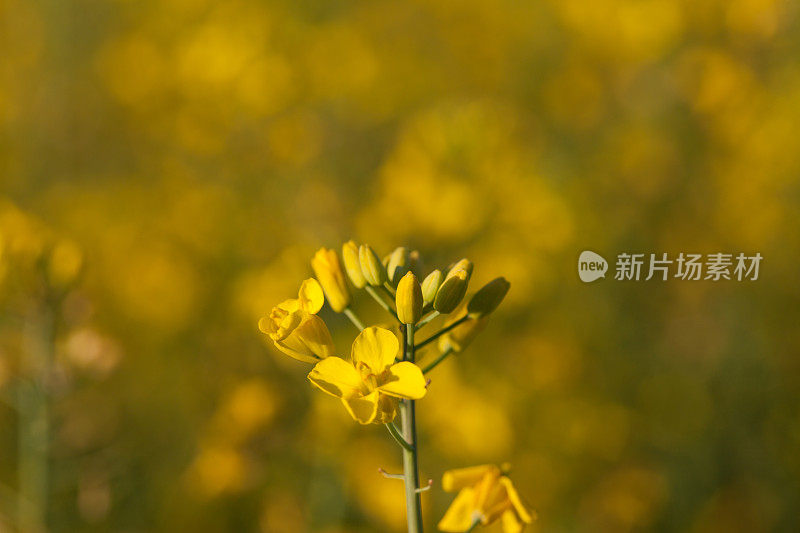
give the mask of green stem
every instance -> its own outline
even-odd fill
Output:
[[[415,401],[404,399],[400,403],[400,410],[404,440],[411,445],[411,449],[403,449],[403,460],[406,500],[408,533],[422,533],[423,529],[420,494],[419,489],[418,459],[417,454],[418,446],[417,441],[415,419]],[[415,355],[414,336],[414,327],[404,326],[404,359],[413,363]]]
[[[470,319],[469,315],[466,315],[461,318],[450,324],[417,345],[416,348],[419,349],[427,345],[442,335],[448,332]]]
[[[363,323],[355,314],[349,307],[348,307],[343,310],[343,312],[357,328],[362,332],[365,328]]]
[[[445,359],[455,351],[450,347],[439,355],[436,359],[426,366],[423,370],[423,374],[430,372],[433,369]]]
[[[405,450],[409,451],[413,451],[412,445],[407,442],[399,432],[392,422],[384,424],[391,435],[400,446]]]
[[[416,324],[415,329],[418,330],[439,316],[441,314],[437,311],[433,311],[423,318]]]
[[[47,392],[47,382],[54,355],[54,334],[55,327],[54,316],[46,302],[32,311],[26,326],[26,348],[22,363],[21,370],[26,379],[18,385],[16,389],[19,414],[18,448],[19,458],[19,494],[18,515],[20,531],[41,532],[47,529],[46,519],[48,506],[50,419]]]
[[[391,307],[375,290],[372,286],[366,285],[365,289],[376,301],[381,307],[389,313],[399,322],[399,319],[396,313]]]

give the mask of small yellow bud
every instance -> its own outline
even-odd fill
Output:
[[[361,245],[359,248],[359,258],[362,272],[367,282],[373,286],[380,286],[387,282],[387,277],[386,271],[378,256],[369,245]]]
[[[397,314],[400,321],[405,324],[416,324],[422,316],[423,299],[421,287],[416,277],[412,272],[407,272],[397,285],[396,298],[396,302]]]
[[[491,281],[475,293],[470,300],[467,309],[468,313],[475,318],[490,314],[497,308],[504,298],[510,287],[510,283],[502,276]]]
[[[451,267],[446,277],[448,278],[452,276],[459,271],[462,270],[466,272],[466,278],[468,282],[473,272],[473,263],[465,258],[460,260]]]
[[[456,308],[463,298],[467,290],[468,282],[468,273],[464,270],[457,270],[459,271],[449,273],[447,277],[438,289],[434,302],[434,309],[442,314],[446,314],[452,312]]]
[[[425,306],[433,302],[443,279],[443,273],[437,269],[430,273],[424,280],[422,284],[423,302]]]
[[[322,248],[316,252],[311,261],[312,268],[319,282],[323,289],[328,302],[332,309],[336,312],[341,312],[350,304],[351,298],[338,256],[335,251],[326,248]]]
[[[407,249],[404,247],[397,247],[390,255],[386,264],[388,281],[392,286],[396,287],[400,280],[409,270],[408,266],[409,256]]]
[[[359,257],[359,248],[354,241],[350,240],[343,245],[342,252],[342,256],[345,268],[351,281],[355,287],[361,289],[367,284],[361,268]]]

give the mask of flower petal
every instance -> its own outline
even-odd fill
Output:
[[[426,381],[419,367],[409,361],[404,361],[391,366],[389,370],[390,375],[387,379],[383,380],[378,388],[385,394],[401,398],[412,399],[416,400],[425,396],[426,390]]]
[[[487,472],[479,483],[475,485],[476,493],[476,506],[484,512],[484,515],[482,523],[487,524],[492,520],[498,518],[499,514],[492,516],[488,515],[487,510],[494,505],[497,510],[497,502],[505,503],[508,508],[511,505],[505,497],[505,492],[502,487],[498,482],[501,475],[499,468],[495,468]]]
[[[366,396],[355,396],[349,399],[342,398],[343,404],[352,417],[361,424],[369,424],[375,421],[378,411],[380,395],[378,391],[374,391]]]
[[[368,327],[363,330],[355,340],[352,346],[351,357],[353,362],[357,367],[359,362],[367,365],[375,374],[379,374],[387,367],[392,364],[399,350],[399,342],[395,334],[386,329],[377,327]]]
[[[362,396],[362,387],[363,383],[359,374],[355,369],[352,364],[338,357],[329,357],[318,362],[308,375],[308,379],[316,386],[322,390],[336,397],[347,399]]]
[[[468,487],[461,490],[451,504],[437,526],[439,530],[447,532],[464,532],[469,530],[473,523],[477,511],[474,506],[475,494],[474,489]]]
[[[500,479],[500,483],[505,489],[512,504],[514,510],[521,521],[528,524],[531,523],[536,516],[535,513],[529,512],[521,500],[510,479],[503,475]]]
[[[523,523],[512,509],[507,509],[501,516],[501,521],[503,533],[521,533],[524,527]]]
[[[330,333],[325,323],[320,317],[311,314],[307,314],[298,327],[293,331],[290,337],[297,337],[315,355],[321,358],[325,358],[334,354],[334,344]]]
[[[298,311],[301,307],[299,299],[288,299],[283,301],[276,306],[277,307],[284,310],[289,313],[293,313]]]
[[[291,336],[281,341],[273,340],[275,347],[284,353],[300,361],[313,364],[317,363],[321,359],[308,352],[307,347],[295,337]]]
[[[264,316],[259,319],[258,324],[258,328],[261,332],[265,334],[270,335],[275,333],[277,329],[274,324],[274,323],[269,316]]]
[[[484,513],[484,524],[490,524],[497,520],[506,510],[513,510],[511,503],[504,488],[499,484],[495,484],[488,497],[483,503],[478,502]]]
[[[317,280],[313,278],[310,278],[303,281],[299,290],[298,298],[300,308],[311,314],[316,314],[322,307],[324,303],[324,296],[322,287]]]
[[[442,488],[447,492],[452,492],[466,487],[475,485],[482,481],[485,475],[494,471],[500,471],[495,465],[490,464],[482,465],[446,471],[443,476],[442,481]]]

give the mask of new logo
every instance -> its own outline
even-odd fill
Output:
[[[581,280],[587,283],[592,282],[600,278],[605,278],[605,274],[608,269],[608,263],[603,257],[596,253],[588,250],[581,253],[578,260],[578,274]]]

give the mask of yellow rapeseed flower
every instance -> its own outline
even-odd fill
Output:
[[[278,349],[294,358],[304,362],[313,363],[334,353],[334,347],[332,337],[324,321],[315,314],[321,309],[324,302],[323,290],[319,283],[313,278],[309,278],[302,283],[297,299],[288,299],[273,308],[269,315],[261,318],[258,325],[260,330],[271,338]]]
[[[339,258],[334,250],[328,249],[323,247],[318,250],[311,261],[311,265],[314,272],[325,293],[328,303],[335,312],[341,312],[350,305],[351,297]]]
[[[320,389],[340,399],[351,416],[361,424],[378,423],[387,423],[393,420],[396,414],[398,399],[420,399],[426,394],[426,382],[420,369],[414,364],[407,361],[394,363],[399,350],[399,343],[397,338],[391,331],[377,327],[368,327],[361,332],[352,345],[351,360],[347,361],[338,357],[330,357],[319,362],[308,375],[308,379]]]
[[[494,465],[483,465],[446,471],[442,479],[442,488],[447,492],[460,491],[437,526],[439,530],[447,532],[466,532],[477,522],[483,525],[488,525],[500,519],[504,533],[518,533],[535,518],[535,514],[526,509],[511,481],[502,469]]]

